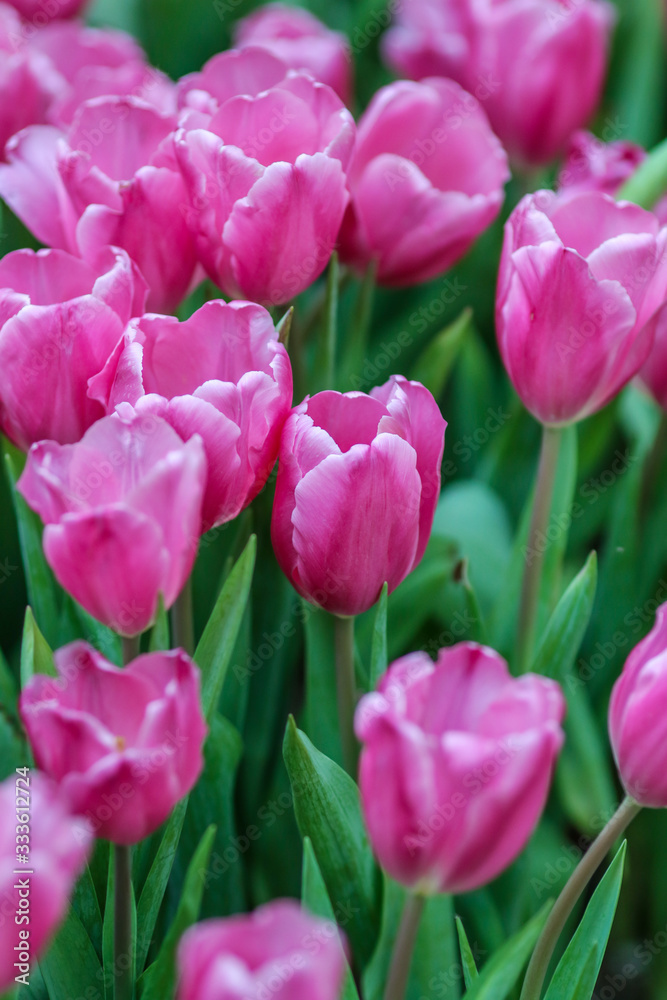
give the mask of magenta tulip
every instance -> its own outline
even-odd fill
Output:
[[[363,745],[360,763],[360,785],[364,815],[373,848],[382,866],[395,879],[415,891],[425,893],[465,893],[490,882],[518,856],[534,830],[545,805],[558,752],[564,739],[560,726],[566,705],[559,684],[534,674],[513,679],[504,660],[493,650],[467,641],[441,651],[435,664],[424,652],[407,655],[392,664],[375,691],[361,699],[355,719],[356,732]]]
[[[21,693],[20,711],[38,766],[58,783],[73,812],[85,817],[96,836],[123,845],[135,844],[149,835],[165,821],[176,804],[192,789],[203,767],[202,747],[206,731],[199,698],[200,681],[198,668],[182,650],[142,655],[124,668],[115,667],[85,642],[75,642],[55,652],[57,678],[36,674]]]
[[[90,0],[6,0],[35,28],[43,28],[53,20],[73,17],[81,13],[88,4]]]
[[[46,526],[43,539],[45,555],[59,582],[91,615],[124,636],[140,634],[154,622],[160,594],[167,609],[172,605],[190,574],[195,557],[201,522],[201,507],[206,475],[206,459],[200,437],[194,437],[185,444],[167,422],[150,414],[139,415],[126,403],[116,413],[95,423],[77,444],[61,445],[47,440],[32,446],[18,488],[30,506],[39,513]]]
[[[47,778],[36,772],[29,772],[27,779],[15,773],[0,785],[0,989],[3,993],[16,985],[16,978],[33,970],[35,961],[47,946],[66,913],[77,878],[85,867],[92,840],[91,833],[86,822],[69,814],[63,793]]]
[[[19,447],[26,450],[34,443],[47,438],[65,444],[78,441],[86,430],[106,413],[102,405],[87,396],[87,381],[99,371],[118,342],[129,319],[142,313],[146,295],[145,282],[124,251],[107,249],[100,254],[96,268],[60,250],[19,250],[5,256],[0,262],[0,370],[4,373],[0,385],[0,428]]]
[[[140,413],[152,412],[166,419],[185,441],[199,433],[208,457],[208,477],[203,510],[203,531],[232,519],[254,498],[266,482],[277,458],[281,431],[292,404],[292,373],[286,349],[279,343],[269,312],[256,304],[209,301],[188,319],[180,324],[174,317],[149,315],[132,322],[102,374],[92,381],[90,392],[111,410],[122,400],[132,403]]]
[[[506,154],[491,130],[480,104],[451,80],[431,79],[418,84],[404,80],[379,90],[360,123],[356,147],[348,173],[352,199],[341,231],[341,257],[361,269],[376,259],[380,282],[395,285],[410,285],[436,278],[460,259],[476,238],[496,217],[504,199],[503,185],[509,177]]]
[[[585,191],[599,191],[613,196],[636,170],[646,157],[646,152],[641,146],[622,140],[605,143],[587,131],[578,131],[571,136],[567,149],[564,162],[558,178],[558,190],[566,190],[570,193],[579,193]]]
[[[500,353],[515,388],[528,410],[544,424],[557,426],[583,419],[603,407],[639,371],[653,344],[657,310],[667,296],[666,231],[661,229],[655,216],[630,203],[618,203],[600,191],[571,195],[542,191],[522,199],[506,224],[497,295],[496,322]]]
[[[657,808],[667,808],[667,603],[658,608],[654,628],[631,652],[613,689],[609,711],[609,731],[615,759],[623,785],[629,795],[642,805]]]
[[[187,198],[183,181],[173,159],[170,136],[176,124],[175,116],[163,115],[136,97],[98,98],[81,105],[67,133],[51,126],[33,126],[16,135],[7,146],[8,164],[0,164],[0,195],[43,243],[89,259],[103,245],[123,247],[136,262],[149,285],[148,308],[172,311],[187,293],[193,277],[196,262],[193,242],[187,226]]]
[[[305,74],[286,70],[281,62],[263,50],[250,48],[217,55],[204,69],[181,83],[181,102],[192,111],[184,117],[186,127],[177,134],[176,152],[191,200],[189,218],[200,260],[210,278],[230,297],[275,304],[286,303],[310,285],[323,271],[333,250],[348,199],[345,171],[356,133],[353,119],[334,92]]]
[[[421,560],[427,544],[440,491],[440,473],[446,424],[431,393],[420,384],[396,376],[369,394],[323,391],[294,408],[283,429],[271,531],[274,549],[280,566],[297,591],[309,601],[341,616],[352,616],[368,610],[378,598],[385,580],[391,593]]]
[[[452,77],[481,101],[493,127],[514,161],[523,166],[533,166],[548,162],[561,152],[570,134],[587,123],[599,104],[606,71],[608,43],[613,20],[613,6],[599,0],[579,0],[576,4],[563,0],[411,0],[399,7],[396,26],[385,35],[385,53],[390,63],[403,76],[418,79],[433,76]]]
[[[309,915],[294,900],[274,900],[250,914],[203,922],[187,931],[182,939],[178,953],[179,983],[176,1000],[266,1000],[270,997],[276,1000],[340,1000],[345,965],[339,930],[334,923]]]
[[[5,145],[12,135],[29,125],[46,122],[49,108],[58,90],[59,81],[47,60],[28,46],[23,36],[23,26],[16,12],[4,3],[0,3],[0,159],[2,159]]]
[[[315,79],[330,86],[346,105],[350,103],[352,86],[351,82],[352,68],[350,46],[346,36],[330,29],[306,10],[277,3],[271,3],[259,9],[237,23],[235,31],[235,44],[240,48],[251,46],[263,48],[280,58],[288,67],[309,72]]]

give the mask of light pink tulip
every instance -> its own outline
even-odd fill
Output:
[[[93,616],[122,635],[131,636],[142,632],[154,622],[160,594],[167,609],[173,604],[192,570],[199,536],[203,492],[206,476],[206,459],[200,437],[194,437],[185,445],[170,425],[159,417],[138,414],[127,404],[121,404],[116,414],[97,421],[76,445],[60,445],[48,440],[32,446],[18,487],[28,504],[39,513],[46,526],[43,541],[46,558],[62,586]]]
[[[130,317],[142,314],[146,296],[146,284],[125,251],[106,249],[100,253],[96,268],[60,250],[19,250],[6,255],[0,262],[0,372],[0,428],[19,447],[26,450],[35,442],[48,438],[63,444],[74,443],[105,411],[101,404],[87,396],[87,381],[99,371],[118,342]]]
[[[235,44],[240,48],[251,46],[264,48],[278,57],[290,68],[307,71],[316,79],[330,86],[346,105],[350,104],[352,89],[352,63],[349,43],[345,35],[331,30],[307,10],[278,3],[272,3],[262,7],[237,23],[235,30]]]
[[[563,425],[585,418],[607,404],[639,370],[648,355],[653,342],[657,310],[667,296],[666,231],[661,229],[655,216],[630,203],[619,203],[599,191],[572,195],[541,191],[522,200],[507,222],[497,291],[496,322],[500,352],[515,388],[528,410],[545,425]]]
[[[202,71],[180,84],[185,126],[177,135],[176,152],[190,196],[189,220],[201,264],[228,296],[275,304],[286,303],[310,285],[323,271],[333,251],[348,198],[345,173],[355,136],[354,120],[333,91],[305,74],[289,70],[286,76],[283,63],[263,50],[250,48],[215,56]]]
[[[273,901],[250,914],[225,919],[205,921],[185,932],[178,951],[179,982],[176,1000],[264,1000],[270,996],[276,1000],[339,1000],[344,972],[344,954],[340,942],[340,933],[335,926],[302,910],[297,902],[285,899]]]
[[[53,20],[73,17],[81,13],[88,4],[90,0],[7,0],[34,28],[43,28]]]
[[[43,243],[89,259],[104,245],[121,246],[136,261],[149,286],[148,308],[172,311],[187,293],[193,277],[196,261],[194,247],[187,223],[187,197],[183,181],[173,159],[171,134],[176,124],[175,116],[164,115],[136,97],[97,98],[81,105],[67,133],[50,126],[34,126],[19,133],[7,145],[8,164],[0,164],[0,195]]]
[[[592,190],[614,195],[636,170],[646,157],[646,152],[641,146],[622,140],[605,143],[587,131],[578,131],[571,136],[566,151],[565,159],[558,178],[558,190],[574,193]]]
[[[55,652],[57,678],[35,675],[21,693],[20,710],[38,766],[58,783],[73,812],[85,817],[96,836],[123,845],[135,844],[152,833],[169,815],[173,808],[193,787],[203,767],[202,746],[206,731],[200,703],[200,681],[198,668],[182,650],[142,655],[123,668],[115,667],[85,642],[75,642]]]
[[[563,735],[560,727],[566,703],[556,682],[534,675],[512,678],[504,660],[492,649],[467,642],[441,650],[435,663],[422,651],[397,660],[383,677],[377,691],[362,698],[355,717],[356,732],[363,745],[360,763],[360,785],[364,815],[373,848],[382,866],[396,880],[420,893],[466,893],[492,880],[515,859],[528,841],[544,808]]]
[[[384,48],[388,61],[402,75],[417,79],[433,76],[452,77],[482,102],[492,126],[515,162],[524,167],[546,163],[561,152],[570,134],[587,123],[599,104],[606,70],[608,43],[613,20],[613,6],[599,0],[580,0],[575,5],[567,0],[413,0],[400,6],[396,26],[385,35]]]
[[[167,419],[185,441],[195,434],[201,435],[208,458],[208,477],[203,510],[203,531],[232,519],[254,498],[266,482],[277,458],[281,431],[292,404],[292,375],[288,354],[279,341],[269,313],[257,304],[210,301],[181,324],[172,316],[148,315],[132,322],[102,373],[91,382],[90,393],[111,411],[121,401],[131,402],[141,413],[151,412]]]
[[[25,782],[17,787],[17,780],[22,776],[14,774],[0,785],[0,992],[15,986],[15,978],[25,972],[33,970],[35,961],[45,949],[66,913],[76,880],[85,866],[92,840],[91,833],[86,822],[69,814],[64,797],[56,785],[42,775],[33,771],[29,775],[27,792]],[[26,858],[26,865],[17,861],[18,855]],[[15,964],[28,965],[30,969],[18,968]],[[23,869],[26,873],[16,874],[16,869]],[[28,963],[22,960],[27,953]]]
[[[658,608],[654,628],[631,652],[612,692],[609,711],[609,731],[614,755],[623,785],[630,796],[643,805],[656,808],[667,808],[667,603]]]
[[[390,381],[368,394],[325,391],[307,399],[293,410],[283,431],[272,521],[272,540],[278,562],[294,587],[307,600],[341,616],[357,615],[374,605],[386,580],[391,593],[421,560],[429,538],[440,489],[440,473],[446,424],[431,393],[422,385],[394,375]]]
[[[5,145],[12,135],[29,125],[46,122],[49,108],[58,92],[60,81],[49,62],[39,52],[33,51],[26,42],[23,25],[15,10],[7,4],[0,2],[0,159],[2,159]]]
[[[348,173],[351,199],[340,236],[342,259],[362,269],[376,259],[379,281],[390,285],[410,285],[426,281],[443,273],[463,256],[477,236],[495,219],[504,199],[503,185],[509,176],[506,154],[491,129],[481,105],[451,80],[431,79],[418,83],[402,81],[380,89],[360,122],[357,142]]]

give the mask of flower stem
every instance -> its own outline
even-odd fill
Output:
[[[171,612],[173,639],[174,646],[183,649],[188,655],[193,656],[195,649],[192,580],[190,575],[174,604]]]
[[[356,779],[358,745],[354,731],[354,714],[356,706],[355,657],[354,644],[354,617],[344,618],[335,619],[335,653],[337,684],[337,695],[340,736],[345,770]]]
[[[395,943],[383,1000],[404,1000],[407,986],[411,962],[420,922],[427,897],[419,895],[411,895],[406,899]]]
[[[114,969],[115,975],[114,1000],[132,1000],[134,987],[134,944],[132,936],[132,893],[131,870],[131,846],[114,845]]]
[[[562,436],[561,429],[544,426],[535,493],[528,539],[528,547],[522,585],[517,641],[517,667],[520,673],[529,669],[532,654],[544,560],[544,546],[539,544],[540,538],[547,532]]]
[[[121,637],[123,665],[127,665],[140,654],[140,635],[128,637],[124,636]]]
[[[560,894],[545,924],[530,961],[522,989],[520,1000],[540,1000],[543,986],[550,961],[561,933],[576,903],[595,872],[617,840],[640,811],[642,807],[630,797],[626,797],[619,808],[612,817],[585,854],[573,872]]]

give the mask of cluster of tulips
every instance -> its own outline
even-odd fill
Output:
[[[81,2],[18,0],[0,4],[0,196],[46,249],[10,251],[0,262],[0,429],[27,457],[17,490],[44,523],[43,553],[59,584],[88,614],[122,638],[123,666],[81,640],[55,651],[55,672],[35,675],[23,686],[19,710],[38,770],[32,777],[30,955],[42,955],[60,924],[96,837],[115,844],[117,954],[126,942],[131,848],[152,835],[197,784],[208,730],[188,617],[189,583],[201,536],[234,520],[265,487],[278,460],[270,537],[279,566],[301,597],[337,617],[340,731],[347,769],[358,780],[367,833],[380,866],[411,893],[386,984],[386,1000],[402,1000],[422,902],[432,894],[465,894],[493,880],[523,851],[543,812],[563,737],[565,698],[556,681],[532,673],[542,558],[527,560],[513,673],[497,651],[472,642],[403,656],[356,703],[353,621],[403,582],[424,556],[439,499],[446,423],[431,391],[397,373],[368,393],[324,390],[293,405],[289,305],[323,275],[334,250],[349,269],[390,287],[407,287],[438,277],[458,262],[500,213],[507,180],[565,157],[557,188],[526,194],[508,218],[499,270],[495,315],[500,355],[519,398],[545,430],[530,537],[544,531],[564,428],[597,413],[635,377],[667,408],[667,205],[623,200],[623,185],[641,184],[645,152],[625,142],[604,145],[583,130],[600,101],[614,16],[604,0],[409,0],[382,41],[385,59],[403,78],[380,89],[355,125],[349,42],[301,9],[269,5],[237,24],[235,47],[175,83],[149,65],[132,38],[85,25],[76,18]],[[179,1000],[338,1000],[352,955],[324,921],[286,899],[244,915],[199,923],[184,934],[177,957]],[[667,688],[667,609],[663,604],[652,632],[635,647],[614,690],[608,728],[627,799],[585,861],[588,877],[555,908],[531,961],[522,997],[538,1000],[554,944],[584,884],[640,806],[667,807],[665,692]],[[0,786],[0,913],[7,918],[19,906],[13,777]],[[171,608],[177,649],[141,652],[140,639]],[[0,934],[0,990],[15,984],[16,942],[6,922]],[[177,310],[205,277],[222,291],[184,318]],[[116,982],[116,1000],[132,1000],[133,969]]]

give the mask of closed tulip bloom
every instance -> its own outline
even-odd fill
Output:
[[[658,608],[654,628],[631,652],[613,689],[609,711],[609,730],[613,752],[623,785],[629,795],[643,806],[658,808],[667,808],[667,734],[666,730],[667,678],[667,603]]]
[[[572,195],[541,191],[523,198],[506,224],[496,300],[496,328],[501,355],[515,388],[528,410],[545,425],[564,425],[590,416],[610,401],[639,370],[650,351],[655,333],[656,313],[667,294],[667,269],[664,258],[667,235],[654,215],[630,203],[619,203],[599,191]]]
[[[186,127],[177,134],[176,153],[190,197],[189,223],[193,232],[200,261],[210,278],[230,297],[274,304],[286,303],[310,285],[323,271],[334,248],[348,199],[345,170],[356,134],[353,119],[336,94],[328,87],[297,71],[286,72],[284,64],[263,50],[250,48],[216,56],[201,72],[182,83],[181,100],[192,112],[184,117]]]
[[[263,48],[280,58],[289,68],[306,70],[316,79],[330,86],[345,104],[350,104],[352,63],[349,42],[344,34],[331,30],[307,10],[278,3],[273,3],[262,7],[237,23],[235,31],[235,44],[240,48],[251,46]]]
[[[156,830],[196,782],[203,766],[202,747],[206,731],[200,703],[200,681],[198,668],[182,650],[143,654],[124,668],[115,667],[85,642],[75,642],[55,652],[56,678],[36,674],[21,692],[20,711],[38,766],[58,783],[73,812],[84,817],[97,836],[125,846],[139,842]]]
[[[20,250],[7,254],[0,262],[0,370],[4,373],[0,386],[0,428],[19,447],[27,451],[32,443],[48,438],[63,444],[76,442],[106,412],[101,404],[87,396],[87,381],[99,371],[118,342],[130,317],[142,314],[147,288],[138,270],[124,251],[107,248],[99,255],[96,267],[59,250]]]
[[[371,394],[325,391],[307,399],[291,412],[282,434],[271,532],[278,563],[301,596],[333,613],[347,617],[368,610],[378,598],[385,580],[391,593],[421,560],[429,538],[440,489],[440,473],[446,424],[431,393],[420,384],[395,375],[384,386],[371,390]]]
[[[398,11],[396,25],[384,37],[384,51],[389,62],[401,75],[416,79],[432,76],[451,77],[481,100],[494,130],[515,162],[524,168],[546,163],[561,152],[570,134],[588,123],[599,103],[605,78],[610,33],[614,18],[612,5],[596,0],[582,0],[574,5],[567,0],[411,0]]]
[[[391,285],[410,285],[436,278],[459,260],[484,229],[495,219],[504,199],[503,185],[509,177],[507,158],[479,103],[450,79],[430,79],[420,83],[401,81],[379,90],[359,123],[358,140],[349,170],[351,200],[341,232],[341,257],[361,270],[375,259],[379,282]]]
[[[73,17],[82,13],[90,0],[7,0],[19,13],[36,28],[43,28],[50,22],[56,19]]]
[[[167,609],[173,604],[191,572],[199,536],[203,492],[206,476],[206,460],[200,437],[194,437],[185,444],[170,425],[159,417],[138,414],[126,403],[115,414],[97,421],[76,445],[61,445],[47,440],[32,446],[18,487],[28,504],[37,511],[46,525],[43,538],[45,556],[61,585],[93,616],[122,635],[131,636],[142,632],[154,623],[160,594]]]
[[[90,392],[111,410],[124,400],[133,404],[140,413],[152,412],[166,419],[185,441],[199,433],[208,457],[208,476],[203,509],[203,531],[230,520],[247,506],[265,484],[277,458],[281,430],[292,404],[292,375],[288,354],[278,340],[270,315],[263,307],[251,303],[210,301],[181,324],[176,318],[150,314],[132,322],[101,375],[91,381]]]
[[[187,198],[182,179],[171,154],[171,134],[176,124],[176,117],[162,114],[140,99],[128,96],[92,99],[80,106],[71,126],[65,131],[51,126],[33,126],[16,135],[7,146],[8,163],[0,165],[0,194],[24,223],[43,243],[89,259],[103,245],[121,246],[135,260],[149,286],[148,308],[173,311],[187,293],[194,274],[196,258],[187,223]]]
[[[182,938],[177,959],[179,981],[176,1000],[263,1000],[270,996],[276,1000],[338,1000],[341,994],[345,965],[339,930],[331,923],[310,915],[296,901],[278,899],[246,915],[206,921],[189,929]]]
[[[571,193],[579,193],[583,191],[599,191],[614,196],[621,187],[635,172],[646,156],[645,150],[637,144],[622,140],[606,143],[587,131],[578,131],[572,135],[568,144],[564,162],[558,178],[558,189]]]
[[[76,881],[85,867],[93,837],[86,822],[71,815],[62,792],[47,778],[36,772],[31,772],[28,779],[17,787],[18,775],[14,774],[0,785],[0,911],[3,915],[3,930],[0,936],[0,992],[15,986],[15,977],[28,970],[18,969],[14,963],[26,964],[32,969],[35,961],[45,949],[65,916]],[[29,922],[15,923],[15,914],[25,914],[26,898],[29,902]],[[28,898],[19,886],[19,881],[27,884]],[[26,857],[26,864],[17,863],[17,857]],[[25,869],[25,874],[15,874],[18,868]],[[30,807],[22,808],[27,801]]]
[[[547,798],[556,759],[563,742],[561,725],[566,702],[557,683],[534,674],[513,679],[504,660],[493,650],[467,641],[441,651],[435,664],[426,653],[413,653],[394,662],[381,680],[377,691],[363,697],[356,711],[355,728],[361,743],[360,782],[363,810],[373,849],[384,869],[397,881],[417,892],[458,894],[474,890],[495,878],[519,855],[537,824]]]

